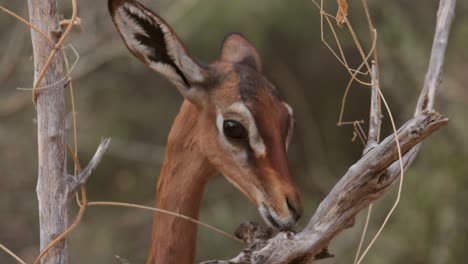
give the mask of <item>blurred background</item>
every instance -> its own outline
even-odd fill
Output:
[[[338,180],[361,155],[362,146],[359,141],[352,142],[353,128],[337,126],[342,96],[349,78],[346,71],[320,40],[320,12],[310,0],[282,1],[278,0],[234,1],[202,0],[140,0],[168,20],[194,56],[209,63],[218,57],[221,40],[229,32],[241,32],[255,44],[263,59],[265,75],[277,86],[279,92],[295,111],[296,126],[289,154],[291,167],[304,199],[306,210],[300,225],[305,225],[319,203]],[[154,202],[157,177],[163,160],[166,138],[183,99],[170,83],[144,66],[127,51],[112,24],[107,9],[107,1],[79,0],[79,14],[82,21],[82,30],[75,30],[68,40],[81,55],[72,75],[76,92],[79,153],[81,164],[87,164],[102,137],[112,137],[110,149],[87,185],[89,199],[129,202],[152,206]],[[364,263],[463,263],[468,245],[468,179],[467,175],[468,140],[464,137],[468,131],[467,107],[468,97],[468,51],[468,1],[458,1],[455,20],[451,32],[442,82],[437,97],[436,109],[450,118],[450,125],[425,141],[418,158],[406,174],[401,203]],[[33,86],[32,54],[29,29],[5,13],[0,13],[0,241],[30,263],[38,253],[38,219],[36,195],[37,159],[35,112],[30,93],[15,88]],[[411,117],[423,82],[432,43],[438,1],[368,1],[378,34],[381,86],[399,126]],[[152,219],[152,212],[124,208],[90,207],[82,222],[70,237],[71,263],[118,263],[115,254],[133,263],[144,263],[148,248]],[[255,207],[221,176],[210,182],[203,202],[200,220],[232,233],[241,222],[248,220],[261,221]],[[197,261],[233,257],[242,247],[236,243],[200,226],[198,240]],[[366,213],[359,214],[355,227],[336,237],[329,249],[336,257],[321,263],[352,263],[357,248]],[[368,119],[370,89],[355,84],[348,98],[344,121]],[[396,197],[396,187],[375,204],[366,241],[376,232]],[[364,13],[359,1],[350,1],[350,19],[365,48],[370,49],[370,39]],[[337,29],[350,65],[354,67],[360,64],[359,56],[346,29]],[[2,1],[2,5],[27,18],[28,13],[26,1]],[[71,1],[59,1],[60,12],[67,19],[71,13]],[[384,113],[383,137],[391,133],[388,114]],[[0,263],[15,263],[10,257],[0,250]],[[326,1],[329,13],[336,14],[336,1]],[[331,44],[332,36],[328,28],[325,35]],[[70,62],[75,59],[73,53],[68,49]],[[77,212],[75,204],[71,219]]]

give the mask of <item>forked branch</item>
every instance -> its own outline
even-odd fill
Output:
[[[318,258],[320,253],[327,252],[327,247],[332,239],[342,231],[354,224],[355,216],[373,201],[379,199],[399,177],[401,168],[399,164],[397,146],[394,135],[389,136],[377,145],[375,130],[369,133],[369,141],[364,156],[351,167],[321,203],[305,229],[296,234],[281,232],[270,240],[260,241],[241,252],[236,258],[228,261],[215,261],[203,262],[207,264],[230,264],[241,263],[245,264],[262,263],[280,264],[291,263],[304,263]],[[406,169],[416,157],[421,141],[448,123],[448,119],[433,110],[436,89],[439,83],[442,69],[448,37],[454,14],[456,0],[441,0],[437,17],[437,23],[429,67],[426,76],[424,86],[420,94],[414,117],[400,128],[397,135],[403,157],[403,168]],[[377,105],[371,105],[371,126],[375,128],[380,126],[380,117]],[[376,99],[378,88],[373,86],[372,104],[378,103]]]
[[[231,260],[231,262],[207,262],[205,263],[293,263],[299,259],[313,258],[324,250],[332,239],[340,232],[353,225],[356,214],[384,194],[397,177],[390,177],[386,171],[389,166],[398,160],[398,153],[394,135],[391,135],[378,144],[351,167],[321,203],[305,229],[297,234],[282,232],[267,242],[265,246],[257,251],[251,252],[248,262],[243,258],[242,262]],[[447,125],[448,119],[433,111],[426,111],[413,118],[401,127],[398,132],[398,137],[403,155],[407,153],[410,149],[443,126]]]
[[[110,138],[104,138],[101,142],[93,157],[90,161],[88,165],[81,171],[79,175],[75,176],[68,175],[69,192],[73,195],[80,187],[86,183],[89,178],[100,162],[105,152],[106,152],[110,142]]]

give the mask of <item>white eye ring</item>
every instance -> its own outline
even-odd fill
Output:
[[[242,124],[244,125],[247,131],[248,140],[256,156],[263,156],[266,152],[266,148],[262,139],[259,133],[254,119],[252,114],[248,108],[241,102],[236,102],[223,111],[226,113],[229,113],[224,116],[219,108],[217,110],[217,118],[216,122],[219,133],[222,135],[224,140],[229,141],[224,133],[223,126],[224,122],[229,119],[238,120],[243,120]],[[230,115],[238,116],[238,118],[230,118]],[[227,144],[231,145],[231,143],[227,142]]]

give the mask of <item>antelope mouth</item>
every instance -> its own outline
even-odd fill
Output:
[[[267,224],[272,227],[276,229],[282,230],[289,230],[293,228],[297,223],[297,218],[289,216],[286,220],[281,218],[272,210],[264,203],[262,202],[261,206],[259,207],[259,211],[262,217]]]

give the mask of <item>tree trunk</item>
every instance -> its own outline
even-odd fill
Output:
[[[38,90],[37,105],[38,147],[38,175],[37,190],[39,213],[40,235],[40,247],[41,251],[53,240],[68,228],[68,208],[70,197],[66,181],[66,143],[64,83],[62,79],[64,75],[62,52],[57,52],[39,86],[48,88]],[[28,0],[30,22],[56,42],[61,34],[56,0]],[[32,29],[31,34],[34,58],[35,85],[41,71],[45,65],[47,59],[53,48],[46,40]],[[60,242],[42,259],[42,263],[64,264],[68,262],[67,240],[66,238]]]

